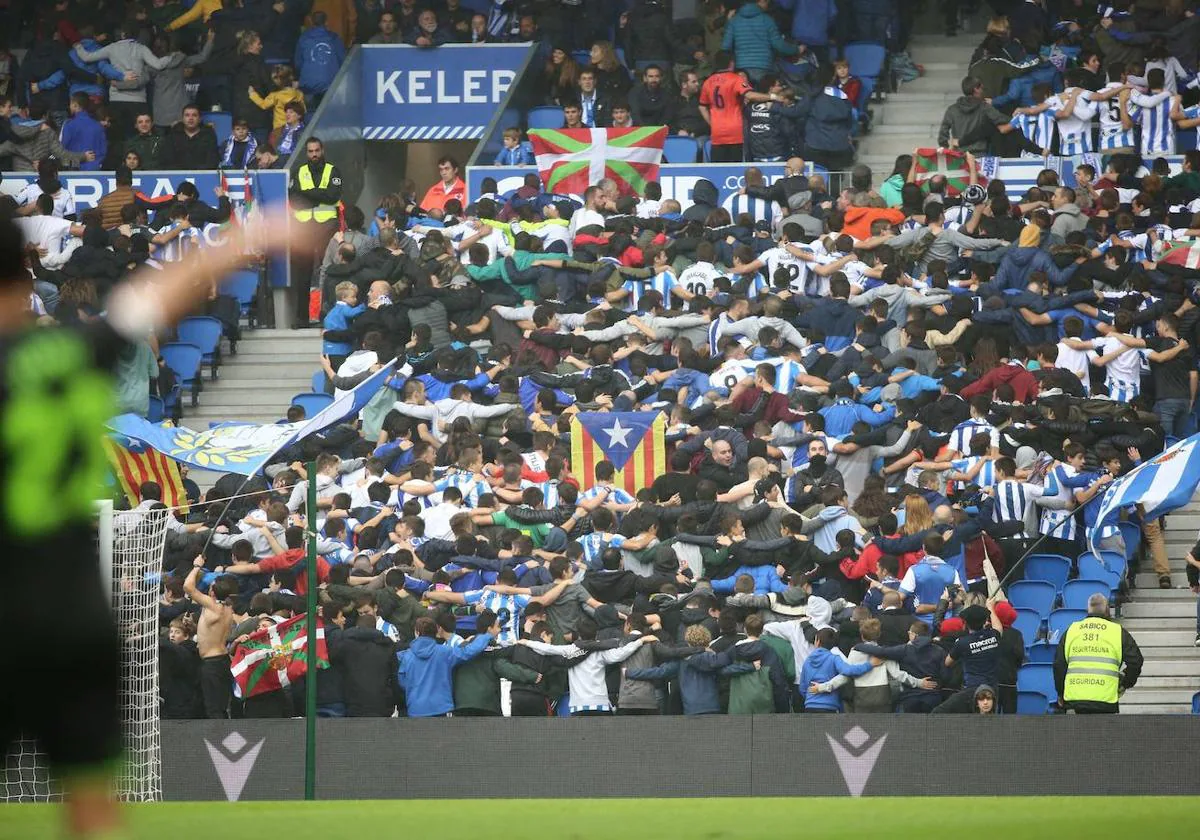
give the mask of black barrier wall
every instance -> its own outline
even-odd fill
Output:
[[[371,719],[318,721],[318,799],[526,797],[899,796],[914,795],[1200,795],[1200,719],[1188,717],[1098,718],[1072,715],[1040,718],[949,716],[798,716],[572,719]],[[284,800],[304,797],[304,721],[237,721],[163,721],[162,726],[162,777],[165,800]]]

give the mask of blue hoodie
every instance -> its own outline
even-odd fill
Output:
[[[453,671],[457,666],[478,656],[495,638],[489,633],[483,633],[468,643],[453,647],[439,643],[433,638],[421,636],[413,640],[409,648],[399,653],[398,681],[406,694],[407,710],[410,717],[440,716],[454,711],[453,688]]]
[[[328,90],[345,58],[345,48],[340,37],[325,27],[312,26],[301,34],[296,46],[294,63],[297,70],[300,89],[307,94],[321,94]]]
[[[841,530],[852,530],[856,535],[856,543],[861,544],[862,527],[858,520],[847,512],[843,506],[827,506],[818,513],[817,517],[822,523],[811,536],[814,546],[826,553],[832,553],[838,549],[836,537]]]
[[[711,581],[713,592],[717,594],[728,594],[733,593],[737,578],[742,575],[749,575],[754,579],[755,585],[754,593],[762,596],[771,592],[782,593],[788,588],[780,578],[773,565],[769,565],[741,566],[728,577]]]
[[[735,65],[739,70],[766,70],[774,66],[774,52],[788,56],[796,55],[798,48],[784,40],[773,18],[767,14],[754,2],[745,2],[726,25],[721,49],[734,53]]]
[[[839,674],[851,678],[863,675],[873,667],[869,661],[856,665],[851,665],[839,654],[827,649],[818,647],[813,649],[804,662],[797,684],[805,693],[805,710],[815,710],[820,709],[841,712],[843,708],[839,692],[820,693],[814,694],[809,690],[812,682],[823,683],[829,681]]]
[[[90,150],[96,155],[94,160],[80,162],[79,170],[100,170],[107,152],[107,138],[103,126],[85,111],[80,111],[65,122],[60,132],[60,141],[64,149],[71,152],[82,153]]]

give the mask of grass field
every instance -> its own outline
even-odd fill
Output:
[[[1196,799],[1184,797],[999,797],[970,799],[943,798],[867,799],[782,798],[656,799],[345,801],[309,803],[164,803],[132,806],[129,810],[132,840],[262,840],[337,840],[341,838],[434,838],[438,840],[615,840],[682,838],[688,840],[787,837],[866,839],[964,837],[1061,840],[1115,838],[1183,838],[1196,836]],[[57,806],[41,805],[0,805],[0,837],[4,840],[60,840],[63,836]]]

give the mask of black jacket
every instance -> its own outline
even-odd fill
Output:
[[[347,715],[353,717],[389,717],[393,708],[393,684],[395,668],[395,645],[379,630],[367,627],[351,627],[334,636],[330,652],[331,664],[341,672]]]
[[[190,136],[186,133],[182,124],[175,124],[168,135],[165,153],[169,168],[184,170],[205,170],[216,169],[219,161],[216,136],[213,127],[203,123],[196,135]]]
[[[203,707],[200,683],[201,662],[195,642],[190,640],[175,644],[163,637],[159,641],[160,691],[162,700],[161,717],[165,719],[194,719],[203,717]]]
[[[259,108],[248,96],[248,87],[253,87],[260,97],[266,97],[273,89],[270,75],[262,56],[248,53],[243,55],[235,67],[232,79],[232,115],[234,120],[245,119],[252,130],[270,129],[272,124],[272,109]]]

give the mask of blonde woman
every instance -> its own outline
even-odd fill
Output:
[[[627,69],[619,62],[612,44],[607,41],[597,41],[592,46],[589,54],[590,62],[589,68],[594,72],[597,90],[611,100],[615,98],[624,98],[631,86],[631,79]]]
[[[267,97],[273,90],[271,77],[262,55],[263,44],[258,32],[244,31],[239,34],[237,41],[238,56],[233,71],[234,84],[232,116],[235,122],[239,119],[245,119],[258,142],[265,142],[271,128],[271,115],[269,110],[265,110],[252,100],[250,94],[254,93],[261,98]]]
[[[931,509],[923,497],[915,495],[908,495],[904,501],[905,520],[901,530],[902,534],[906,536],[917,534],[932,528],[934,523]]]

